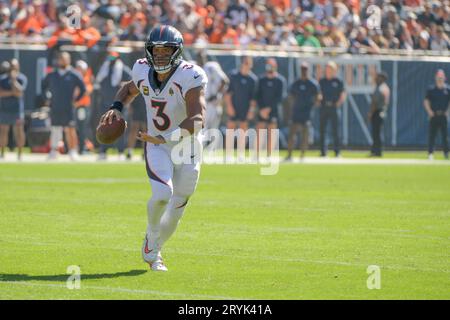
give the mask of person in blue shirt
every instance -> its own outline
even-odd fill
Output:
[[[331,122],[334,146],[336,157],[340,157],[340,139],[339,134],[338,111],[346,99],[346,95],[343,81],[336,76],[338,68],[336,63],[332,61],[329,61],[326,66],[325,73],[325,77],[320,80],[319,83],[322,96],[322,102],[320,108],[320,141],[321,157],[325,157],[327,153],[327,147],[325,143],[326,128],[329,121]]]
[[[300,147],[302,160],[308,147],[309,135],[309,128],[311,109],[321,100],[320,89],[318,83],[309,77],[309,65],[306,61],[301,64],[300,71],[301,77],[290,86],[287,107],[286,117],[289,126],[288,149],[287,161],[291,160],[294,143],[294,139],[300,130],[301,142]]]
[[[425,109],[430,119],[429,130],[429,144],[428,149],[429,159],[432,160],[433,156],[435,139],[438,132],[440,130],[442,136],[444,157],[447,159],[449,158],[449,150],[447,134],[448,123],[447,121],[450,99],[450,86],[446,82],[446,77],[443,70],[439,69],[436,73],[435,78],[435,85],[432,86],[427,90],[424,102]]]
[[[4,157],[5,148],[8,143],[8,133],[11,126],[13,129],[14,137],[18,152],[18,160],[21,160],[22,150],[25,144],[24,119],[24,106],[23,95],[27,85],[27,78],[24,74],[20,73],[20,66],[17,59],[14,59],[9,63],[7,72],[0,78],[0,145],[1,151],[0,158]]]
[[[239,70],[232,72],[229,78],[230,81],[227,93],[224,97],[228,119],[227,128],[230,129],[236,129],[237,125],[241,129],[245,131],[248,129],[248,121],[252,120],[255,116],[256,108],[257,78],[252,71],[253,63],[252,57],[248,56],[243,56],[241,59],[241,64]],[[238,139],[238,146],[245,146],[245,136],[241,134]]]
[[[271,131],[278,128],[278,108],[285,96],[286,84],[285,78],[277,72],[277,63],[275,59],[270,58],[266,60],[266,73],[258,81],[257,98],[257,102],[259,109],[257,129],[258,132],[257,137],[257,143],[259,143],[259,136],[260,138],[259,130],[264,129],[268,129],[267,140],[267,155],[270,156],[274,147]]]
[[[49,155],[49,160],[56,159],[58,142],[62,140],[63,130],[65,134],[71,160],[76,160],[78,157],[77,143],[76,120],[74,102],[79,101],[84,95],[86,91],[85,85],[79,74],[71,66],[71,55],[67,52],[61,52],[58,56],[58,66],[56,70],[48,74],[44,79],[42,83],[42,91],[45,96],[49,96],[51,109],[50,114],[52,128],[50,137],[51,147]],[[75,97],[75,92],[79,93]]]

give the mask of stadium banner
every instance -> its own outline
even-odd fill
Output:
[[[377,71],[385,71],[389,77],[387,82],[391,90],[391,97],[387,116],[384,127],[384,140],[386,147],[407,148],[423,148],[427,146],[428,132],[428,118],[423,106],[423,102],[427,88],[434,83],[434,74],[440,67],[450,77],[450,58],[429,57],[350,55],[323,56],[315,53],[254,51],[238,50],[207,50],[208,58],[219,62],[224,70],[228,74],[238,67],[241,55],[250,55],[254,57],[254,66],[253,71],[258,77],[264,73],[265,59],[269,57],[277,58],[279,72],[286,78],[289,87],[299,76],[301,62],[306,61],[310,63],[313,77],[319,79],[324,76],[324,65],[332,59],[339,65],[339,77],[344,81],[348,97],[340,111],[341,135],[343,145],[351,148],[368,147],[371,143],[370,126],[367,116],[369,110],[370,96],[374,89],[374,76]],[[41,92],[40,85],[47,68],[56,56],[43,45],[1,45],[0,50],[0,62],[12,58],[19,59],[22,71],[28,78],[28,85],[25,95],[25,110],[29,112],[36,108],[36,101]],[[88,50],[82,47],[66,46],[68,51],[72,54],[72,63],[81,58],[87,62],[95,74],[107,54],[106,50],[95,47]],[[126,47],[117,47],[113,49],[120,52],[122,60],[131,67],[135,60],[142,57],[143,53]],[[281,106],[279,112],[282,120],[280,126],[280,148],[286,147],[287,128]],[[314,142],[318,143],[319,133],[319,112],[315,108],[312,115],[312,127]],[[186,48],[184,52],[185,59],[195,61],[198,49]]]

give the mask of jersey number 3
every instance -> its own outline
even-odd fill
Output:
[[[151,100],[151,102],[152,108],[156,108],[157,109],[156,116],[160,119],[162,119],[162,121],[157,121],[156,119],[152,119],[155,126],[158,130],[163,131],[168,129],[170,125],[170,119],[166,113],[164,113],[164,110],[167,103],[166,101],[159,101]]]

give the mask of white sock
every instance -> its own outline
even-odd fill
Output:
[[[51,129],[50,140],[51,150],[57,150],[58,148],[58,143],[62,140],[63,136],[63,128],[60,126],[52,126]]]
[[[172,188],[166,185],[164,185],[158,182],[152,183],[152,188],[153,194],[147,205],[148,223],[147,232],[149,243],[153,246],[156,240],[160,238],[160,230],[161,218],[166,208],[169,201],[172,196]]]
[[[176,229],[183,215],[188,199],[185,197],[173,196],[168,205],[166,211],[163,215],[161,219],[160,228],[160,239],[162,245],[172,236]]]

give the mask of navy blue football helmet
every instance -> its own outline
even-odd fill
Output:
[[[161,25],[152,29],[147,39],[145,46],[145,50],[146,58],[149,64],[153,67],[156,72],[161,73],[166,73],[170,71],[174,66],[178,65],[181,59],[181,55],[183,50],[183,38],[180,32],[175,28],[171,26],[167,25]],[[157,64],[154,57],[153,52],[153,47],[170,47],[174,48],[174,51],[170,57],[167,57],[167,64],[162,66]]]

